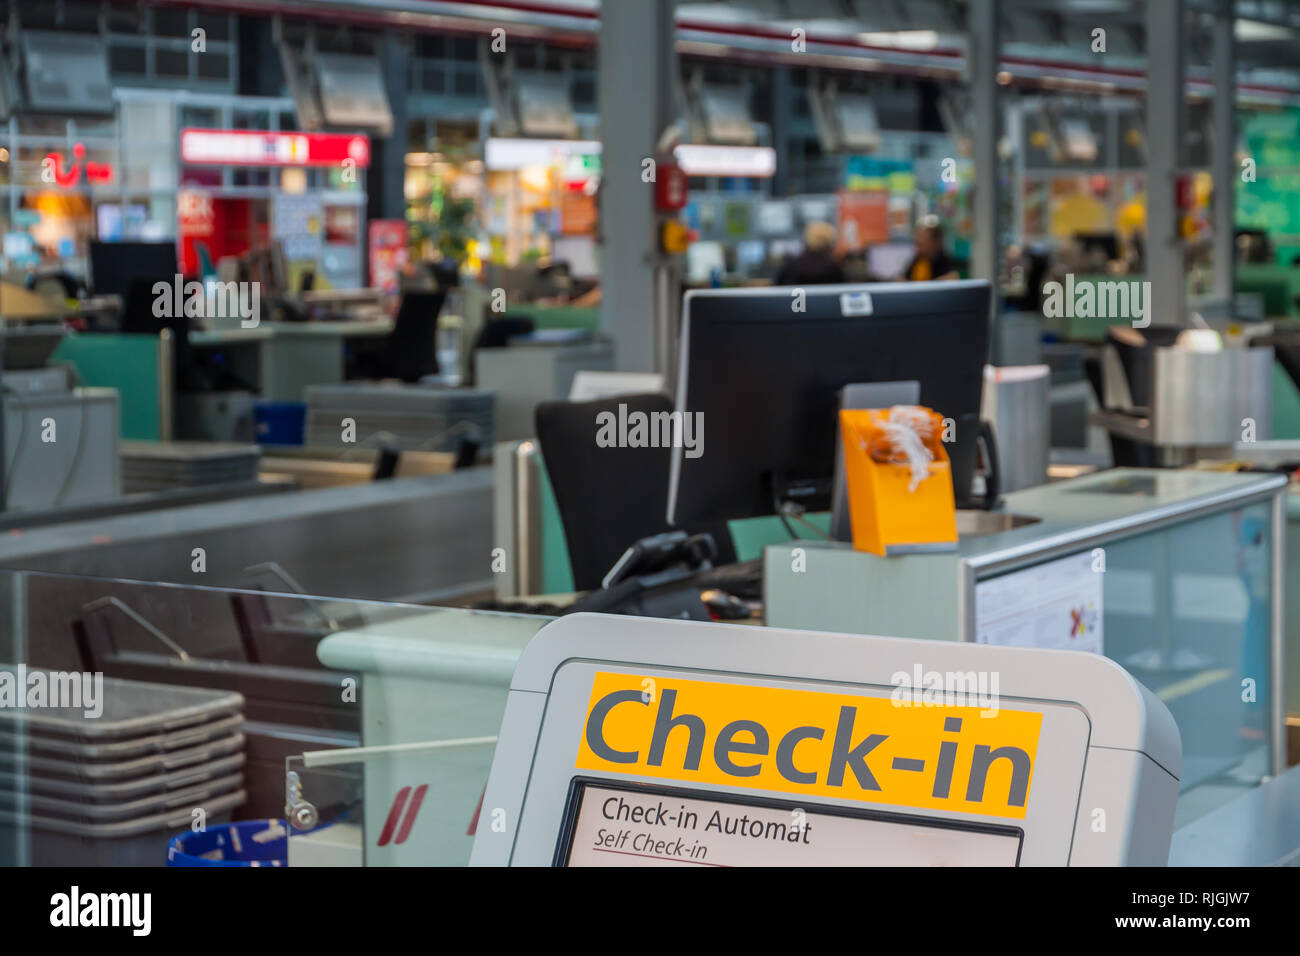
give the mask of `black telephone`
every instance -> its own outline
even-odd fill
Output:
[[[716,544],[710,534],[691,535],[681,530],[661,533],[640,539],[627,549],[602,580],[602,587],[582,598],[570,607],[569,612],[595,611],[653,617],[664,617],[709,620],[708,610],[699,597],[700,589],[688,584],[701,571],[710,570],[717,555]]]

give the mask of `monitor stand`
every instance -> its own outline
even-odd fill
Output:
[[[771,473],[766,477],[774,512],[780,519],[793,540],[801,537],[790,523],[789,518],[797,520],[813,531],[820,537],[827,537],[822,531],[803,518],[809,509],[805,502],[830,500],[833,482],[829,479],[794,479],[775,473]]]

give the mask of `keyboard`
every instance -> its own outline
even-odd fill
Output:
[[[737,597],[752,600],[760,600],[762,596],[763,574],[763,559],[758,559],[721,566],[699,573],[693,583],[702,588],[711,588],[727,592]]]

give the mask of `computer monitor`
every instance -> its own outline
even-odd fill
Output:
[[[92,241],[90,245],[91,284],[95,295],[117,294],[125,300],[134,279],[166,276],[170,281],[179,270],[175,241],[168,240],[159,242],[110,242]]]
[[[552,242],[552,261],[567,262],[572,276],[580,279],[600,278],[599,255],[594,238],[590,236],[556,236]]]
[[[803,250],[803,244],[800,238],[772,240],[769,244],[769,255],[772,260],[779,262],[785,259],[797,257]]]
[[[745,274],[749,274],[762,267],[767,258],[767,244],[761,240],[742,240],[736,244],[736,258],[737,270]]]
[[[1237,253],[1237,261],[1244,263],[1271,263],[1273,259],[1271,240],[1267,232],[1261,229],[1239,229],[1235,230],[1234,236]]]
[[[1116,232],[1076,232],[1073,237],[1086,255],[1098,254],[1108,261],[1118,260],[1120,256],[1119,238]]]
[[[97,235],[100,241],[118,241],[128,238],[138,237],[148,219],[148,205],[133,203],[124,205],[117,203],[101,203],[96,210]]]
[[[703,442],[673,449],[667,515],[670,524],[687,528],[709,522],[773,514],[781,501],[795,501],[811,512],[830,508],[840,390],[851,383],[918,381],[921,403],[954,420],[978,416],[989,333],[991,286],[984,279],[927,282],[816,286],[802,289],[804,311],[795,311],[795,288],[779,287],[692,291],[685,296],[676,405],[678,412],[702,416]],[[957,441],[976,439],[958,430]]]
[[[872,278],[878,280],[892,280],[903,276],[916,253],[914,244],[910,242],[891,242],[872,245],[867,252],[867,269]]]
[[[687,249],[686,258],[686,278],[690,283],[708,283],[715,272],[720,275],[726,272],[725,250],[722,243],[714,241],[700,241],[692,243]]]
[[[1089,163],[1096,161],[1098,151],[1097,139],[1087,119],[1081,116],[1066,116],[1059,119],[1057,144],[1062,160],[1073,160]]]
[[[794,203],[790,200],[769,200],[761,203],[758,208],[758,229],[761,234],[767,236],[782,236],[794,233],[796,228]]]

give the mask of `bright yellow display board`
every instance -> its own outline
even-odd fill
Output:
[[[877,804],[1013,818],[1025,817],[1042,720],[1041,712],[926,702],[910,691],[875,697],[764,686],[596,672],[576,762],[577,769]]]

